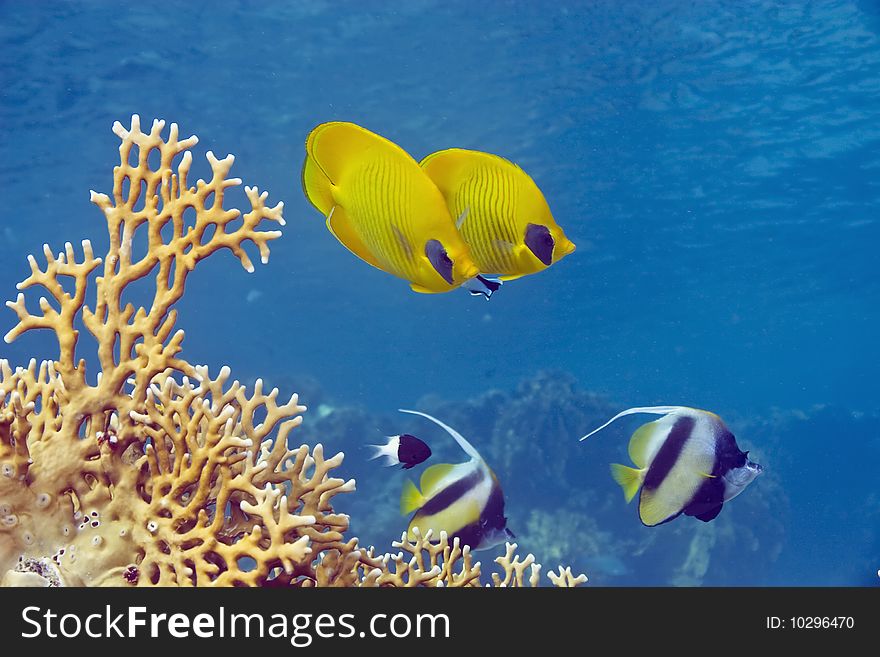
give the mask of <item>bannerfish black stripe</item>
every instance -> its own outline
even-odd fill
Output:
[[[713,510],[717,507],[720,513],[720,507],[724,501],[724,494],[725,490],[724,479],[720,476],[713,476],[715,477],[705,479],[683,511],[685,515],[694,516],[699,516]]]
[[[484,477],[484,473],[481,468],[477,468],[470,474],[458,480],[442,490],[429,500],[419,509],[418,514],[423,516],[436,514],[450,506],[480,483]]]
[[[746,454],[739,449],[734,436],[729,430],[723,429],[721,434],[716,440],[716,471],[711,474],[724,474],[731,469],[743,467],[746,461]]]
[[[643,487],[650,490],[657,489],[672,469],[680,455],[685,444],[690,437],[695,423],[692,417],[683,416],[678,419],[673,426],[668,436],[654,458],[646,474]]]
[[[478,520],[463,527],[457,531],[453,532],[452,537],[457,537],[462,545],[467,545],[472,547],[479,546],[485,535],[491,533],[493,529],[498,530],[503,529],[507,523],[504,517],[504,498],[500,487],[493,482],[493,488],[486,506],[483,510]]]

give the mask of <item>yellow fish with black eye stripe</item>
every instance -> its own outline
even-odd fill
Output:
[[[458,232],[440,192],[411,156],[394,143],[353,123],[331,122],[319,125],[311,131],[306,142],[306,156],[302,172],[303,189],[310,202],[325,216],[328,229],[351,252],[374,267],[409,281],[413,290],[422,293],[448,292],[478,275],[479,271],[469,254],[469,248]]]
[[[544,270],[575,250],[575,244],[568,239],[553,217],[546,199],[530,176],[515,164],[497,155],[464,149],[449,149],[436,152],[424,158],[419,164],[443,194],[451,215],[459,218],[459,231],[470,248],[472,257],[483,274],[498,274],[503,282]]]

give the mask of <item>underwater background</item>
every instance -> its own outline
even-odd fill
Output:
[[[286,227],[268,265],[246,275],[229,255],[203,263],[179,306],[187,358],[251,382],[258,376],[287,394],[297,390],[310,409],[294,438],[347,452],[343,470],[359,484],[343,507],[362,542],[386,549],[406,527],[397,502],[406,474],[369,463],[364,445],[409,430],[432,445],[432,463],[465,460],[450,439],[425,421],[396,413],[402,406],[432,413],[467,436],[495,471],[506,493],[508,526],[547,569],[562,562],[588,574],[592,585],[879,585],[880,581],[880,275],[880,5],[876,2],[436,2],[183,2],[158,5],[100,2],[0,2],[0,297],[11,300],[28,270],[25,255],[88,237],[102,253],[107,239],[101,214],[89,201],[88,190],[110,192],[118,142],[109,127],[133,115],[177,121],[184,135],[199,135],[193,175],[208,175],[204,151],[236,155],[234,174],[285,202]],[[542,273],[509,283],[489,302],[463,293],[417,295],[404,282],[363,264],[338,244],[301,192],[303,140],[314,125],[328,120],[351,120],[393,140],[417,158],[453,145],[498,153],[520,164],[537,182],[578,252]],[[582,444],[577,439],[625,407],[681,403],[718,412],[766,473],[708,524],[684,517],[660,527],[645,528],[608,473],[608,462],[626,462],[627,437],[648,417],[628,418]],[[0,346],[0,356],[19,364],[56,353],[47,333]],[[0,333],[12,328],[15,314],[3,308]],[[489,562],[501,548],[478,556]]]

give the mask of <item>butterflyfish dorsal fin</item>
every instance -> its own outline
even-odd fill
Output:
[[[442,192],[452,189],[455,185],[455,181],[462,167],[467,166],[471,151],[453,148],[435,152],[423,158],[419,165]]]
[[[601,426],[582,437],[579,441],[582,441],[597,433],[622,417],[630,415],[643,413],[660,415],[664,415],[687,408],[680,406],[657,406],[653,407],[636,407],[625,410],[619,413]]]
[[[463,450],[467,454],[474,460],[482,460],[478,451],[459,433],[441,421],[428,414],[418,411],[403,409],[399,409],[400,412],[412,414],[421,416],[433,422],[450,434]]]
[[[491,153],[466,149],[452,148],[438,151],[428,155],[419,164],[440,189],[451,185],[453,180],[461,173],[463,168],[485,166],[520,168],[505,158]]]
[[[385,270],[376,258],[365,245],[353,227],[345,211],[341,206],[335,205],[331,209],[326,221],[327,228],[336,239],[352,253],[369,264],[379,269]]]
[[[420,485],[423,497],[431,497],[439,488],[439,484],[446,475],[453,469],[454,465],[442,463],[430,466],[421,474]]]
[[[375,149],[392,150],[396,153],[407,155],[402,149],[392,142],[355,124],[344,122],[329,122],[320,125],[313,129],[306,140],[306,152],[332,184],[339,185],[346,169],[362,161],[365,152]]]
[[[400,501],[400,511],[401,515],[406,515],[422,507],[425,503],[426,499],[412,481],[407,478],[402,491]]]

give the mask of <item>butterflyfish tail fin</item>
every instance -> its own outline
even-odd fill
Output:
[[[411,480],[407,479],[402,492],[400,502],[400,511],[401,515],[407,515],[423,506],[426,500],[422,494],[416,486]]]
[[[331,213],[334,205],[332,193],[332,183],[313,159],[308,154],[304,161],[301,175],[303,190],[307,198],[314,207],[326,217]]]
[[[478,460],[482,460],[478,451],[459,433],[444,423],[430,415],[419,411],[403,409],[398,409],[400,412],[418,415],[427,419],[438,425],[451,435],[463,450],[467,454],[473,459]]]
[[[633,499],[641,485],[644,477],[644,470],[640,470],[619,464],[614,464],[610,465],[612,477],[622,487],[627,504]]]
[[[579,439],[582,441],[597,433],[611,424],[620,418],[625,416],[644,413],[648,414],[665,415],[686,408],[681,406],[656,406],[652,407],[637,407],[624,410],[596,429]]]

